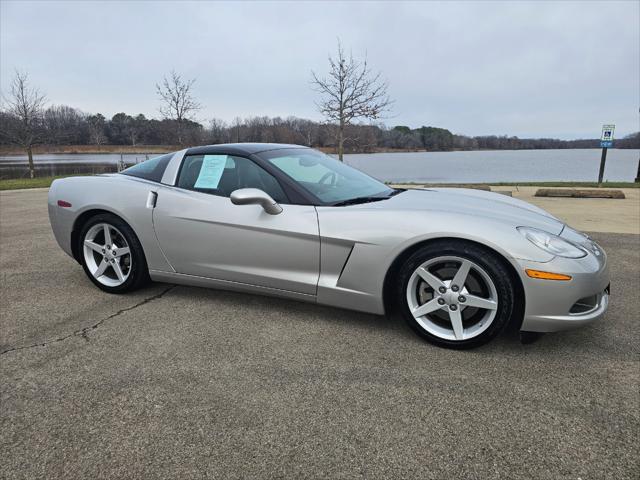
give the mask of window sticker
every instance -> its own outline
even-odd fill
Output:
[[[217,188],[227,162],[227,155],[204,155],[202,166],[197,179],[193,188],[213,189]]]

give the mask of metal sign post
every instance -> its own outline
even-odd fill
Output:
[[[613,139],[614,135],[615,125],[610,124],[608,125],[603,125],[600,145],[602,148],[602,152],[599,172],[598,179],[598,183],[602,185],[604,173],[607,153],[607,149],[613,146]]]

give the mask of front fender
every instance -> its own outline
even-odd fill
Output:
[[[518,260],[525,260],[543,263],[551,261],[554,257],[531,244],[516,230],[516,226],[502,220],[461,214],[453,215],[436,211],[380,211],[360,209],[356,212],[328,207],[318,207],[322,250],[321,271],[318,292],[318,302],[381,314],[384,313],[383,292],[386,275],[396,259],[404,252],[422,242],[443,238],[453,238],[475,242],[492,249],[505,258],[522,277]],[[334,252],[343,252],[349,248],[348,258],[344,260],[340,276],[335,276],[335,268],[330,271],[325,267],[336,263]]]

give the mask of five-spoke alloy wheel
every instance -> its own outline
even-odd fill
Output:
[[[129,276],[133,265],[130,248],[124,236],[117,228],[107,223],[97,223],[90,228],[84,236],[83,249],[84,260],[93,278],[104,285],[111,287],[117,287],[123,284]]]
[[[131,228],[120,218],[110,214],[101,214],[93,217],[83,226],[79,238],[80,242],[79,249],[81,262],[88,277],[100,288],[111,293],[121,293],[132,290],[143,284],[148,277],[147,267],[141,245]]]
[[[424,338],[438,345],[455,348],[470,348],[487,342],[502,330],[511,317],[514,301],[514,289],[509,280],[510,276],[503,262],[493,253],[477,245],[461,241],[442,242],[438,241],[416,252],[405,262],[400,271],[400,281],[403,314],[411,327]]]

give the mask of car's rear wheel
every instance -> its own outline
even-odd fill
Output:
[[[79,236],[80,244],[78,248],[85,273],[94,284],[103,290],[110,293],[123,293],[137,289],[148,281],[148,272],[143,250],[137,237],[129,225],[117,216],[110,214],[99,214],[89,219],[83,227]]]
[[[471,348],[484,344],[500,333],[510,320],[514,307],[514,288],[510,281],[510,275],[502,260],[493,252],[473,243],[455,240],[434,242],[413,253],[405,262],[399,272],[399,297],[403,315],[413,330],[428,341],[440,346],[452,348]]]

